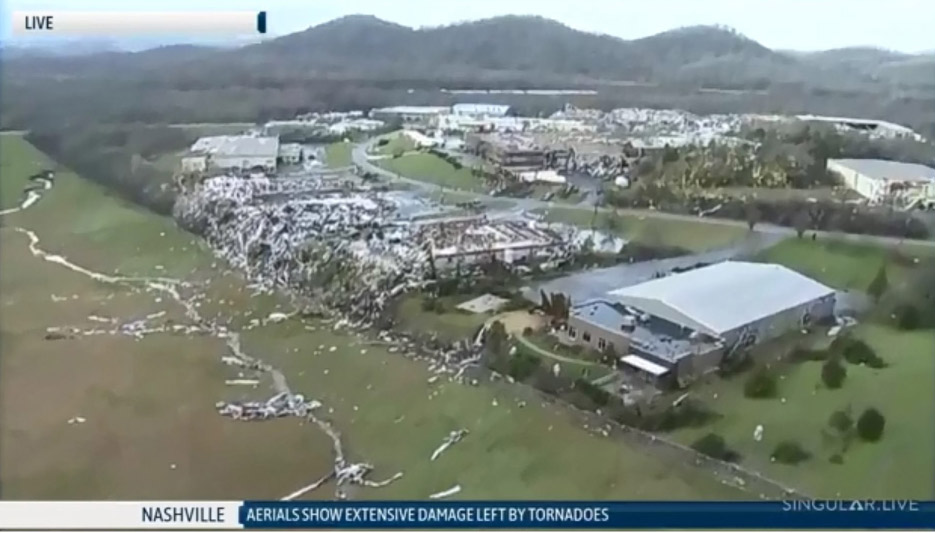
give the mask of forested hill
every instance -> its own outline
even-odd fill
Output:
[[[438,92],[438,88],[599,88],[599,96],[574,101],[576,105],[600,107],[639,106],[680,107],[699,112],[803,112],[868,116],[902,122],[935,123],[924,111],[935,109],[935,64],[929,56],[892,56],[882,60],[875,54],[849,54],[857,59],[839,62],[830,56],[777,52],[729,29],[706,26],[682,28],[636,40],[586,33],[542,17],[507,16],[434,28],[414,29],[367,16],[342,17],[300,32],[235,49],[185,45],[169,46],[133,53],[112,51],[75,57],[3,57],[2,118],[4,127],[32,127],[37,121],[49,126],[92,119],[105,122],[240,121],[293,116],[298,112],[328,109],[366,108],[396,103],[447,104],[451,98]],[[541,106],[542,100],[508,101],[514,105]],[[550,100],[544,108],[525,111],[545,112],[564,103]],[[709,89],[726,89],[743,92],[721,93]]]
[[[196,52],[191,46],[168,47],[137,53],[87,55],[81,58],[49,59],[48,64],[72,74],[86,74],[106,67],[112,76],[138,76],[142,73],[172,79],[174,73],[187,77],[196,71],[208,84],[213,76],[226,82],[235,76],[242,79],[252,75],[279,81],[300,76],[351,76],[357,78],[423,79],[427,77],[478,79],[478,74],[523,75],[532,82],[564,79],[651,82],[679,82],[725,88],[767,87],[770,83],[859,81],[859,71],[837,69],[832,61],[809,61],[771,50],[726,28],[701,26],[683,28],[632,41],[575,30],[553,20],[528,16],[506,16],[434,28],[414,29],[367,16],[346,16],[290,35],[233,50],[202,48]],[[851,81],[834,77],[846,73]]]

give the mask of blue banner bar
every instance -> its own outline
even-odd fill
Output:
[[[935,529],[935,502],[901,501],[788,501],[736,503],[716,502],[514,502],[492,501],[433,502],[245,502],[239,509],[239,521],[246,529],[288,529],[292,528],[323,529],[523,529],[531,530],[558,529],[848,529]]]

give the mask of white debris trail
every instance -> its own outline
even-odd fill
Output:
[[[429,495],[429,499],[441,499],[458,494],[461,490],[461,485],[456,485],[449,489]]]
[[[141,284],[150,289],[165,293],[185,309],[186,315],[197,324],[205,324],[191,299],[182,298],[178,287],[189,286],[186,282],[172,278],[115,276],[93,271],[73,263],[63,256],[47,252],[39,247],[39,238],[34,231],[18,227],[12,229],[29,236],[29,250],[35,257],[54,263],[98,281],[113,284]],[[307,419],[314,423],[332,439],[335,454],[334,470],[325,477],[334,477],[337,481],[336,497],[343,499],[347,497],[344,487],[348,485],[361,485],[373,487],[383,487],[402,477],[402,473],[398,473],[386,480],[377,482],[366,479],[375,467],[367,463],[359,463],[349,464],[345,459],[340,434],[327,422],[319,419],[312,414],[308,414]],[[225,341],[235,360],[244,365],[270,373],[277,392],[292,395],[291,391],[285,377],[281,371],[245,353],[241,348],[239,333],[229,331],[220,327],[213,327],[209,332]],[[313,484],[298,491],[300,496],[317,485]],[[222,359],[225,363],[230,360]]]
[[[451,446],[459,441],[468,434],[468,430],[464,429],[452,431],[440,446],[435,450],[431,456],[430,461],[435,461],[445,451]]]

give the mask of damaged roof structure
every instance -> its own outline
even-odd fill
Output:
[[[574,253],[577,245],[571,235],[544,223],[528,221],[488,220],[482,216],[462,216],[400,192],[386,192],[361,188],[334,188],[329,182],[313,176],[245,179],[224,176],[207,179],[180,194],[174,213],[181,225],[205,237],[219,255],[263,286],[290,288],[318,303],[321,310],[337,310],[369,324],[394,296],[430,281],[440,267],[475,264],[479,258],[495,257],[506,264],[538,257],[554,258]],[[443,260],[433,265],[432,257]]]

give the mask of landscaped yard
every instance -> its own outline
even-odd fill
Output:
[[[568,223],[583,227],[594,227],[599,230],[608,228],[607,218],[614,217],[618,222],[615,233],[627,239],[650,244],[677,246],[694,251],[703,251],[729,245],[743,238],[748,230],[738,227],[653,217],[649,215],[644,216],[616,214],[606,211],[599,211],[596,215],[592,209],[554,207],[550,209],[536,211],[545,214],[547,220]]]
[[[457,169],[447,161],[429,153],[414,153],[395,158],[391,158],[376,160],[375,164],[402,176],[412,179],[436,184],[448,188],[479,192],[483,192],[484,184],[481,178],[474,176],[469,168],[464,167]]]
[[[828,390],[821,382],[821,362],[782,363],[777,371],[780,376],[778,397],[774,399],[750,399],[743,396],[743,385],[750,373],[742,374],[728,380],[712,379],[710,384],[695,383],[692,395],[702,400],[724,417],[704,427],[678,430],[674,435],[686,445],[708,432],[717,432],[743,456],[743,463],[819,498],[891,498],[930,499],[935,496],[932,475],[935,467],[935,404],[935,331],[901,332],[882,326],[867,324],[858,327],[856,333],[870,344],[890,366],[879,370],[846,364],[847,377],[841,390]],[[854,442],[843,456],[844,464],[834,464],[828,459],[839,450],[839,444],[821,435],[833,411],[850,406],[855,420],[865,408],[874,407],[887,417],[883,439],[876,443]],[[770,462],[774,447],[782,440],[795,440],[814,456],[795,467]],[[762,443],[752,439],[757,424],[765,426]]]

